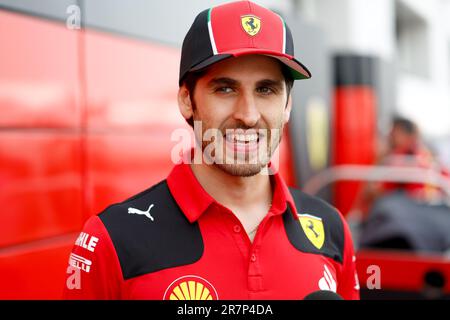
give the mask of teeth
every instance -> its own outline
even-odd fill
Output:
[[[258,137],[258,135],[256,134],[229,134],[228,136],[227,134],[227,139],[231,141],[241,142],[241,143],[257,141]]]

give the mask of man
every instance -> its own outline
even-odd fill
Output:
[[[397,116],[392,119],[392,126],[388,137],[388,141],[390,149],[390,153],[397,154],[414,154],[420,145],[420,137],[419,130],[416,124],[412,121],[408,119],[401,117]]]
[[[311,76],[308,70],[293,57],[293,43],[290,31],[280,16],[249,1],[239,1],[204,10],[196,18],[184,40],[181,57],[178,100],[181,114],[195,129],[201,158],[188,154],[183,163],[175,165],[167,179],[124,202],[111,206],[99,215],[89,219],[70,257],[66,293],[66,298],[130,299],[302,299],[310,293],[320,290],[334,291],[346,299],[357,299],[359,295],[351,235],[343,217],[333,208],[320,200],[294,190],[295,198],[269,162],[270,158],[280,141],[283,128],[289,119],[291,108],[290,91],[294,79],[305,79]]]
[[[380,162],[384,165],[399,166],[407,166],[427,168],[431,164],[431,156],[421,143],[419,129],[415,123],[408,119],[400,117],[394,117],[391,129],[388,136],[389,149]],[[423,183],[387,183],[381,183],[381,190],[384,193],[400,189],[408,191],[412,196],[417,196],[421,198],[425,196],[425,191],[430,187]]]
[[[428,182],[430,175],[426,172],[415,177],[423,180],[418,182],[392,181],[370,182],[365,185],[350,217],[359,213],[361,225],[359,241],[360,247],[365,248],[406,250],[424,252],[446,252],[450,246],[450,239],[448,231],[450,229],[449,208],[445,204],[446,195],[445,190]],[[397,116],[393,118],[388,136],[386,149],[378,161],[381,165],[396,168],[420,169],[441,177],[444,182],[449,172],[440,165],[425,145],[422,140],[419,128],[412,120]],[[425,287],[425,293],[433,292],[432,288]],[[410,172],[407,177],[411,176]]]
[[[387,138],[386,145],[379,153],[377,163],[384,166],[403,167],[426,169],[442,175],[442,178],[448,178],[449,174],[448,170],[438,162],[422,141],[420,131],[417,125],[412,121],[404,117],[396,116],[392,119],[391,127]],[[442,201],[446,194],[439,188],[425,181],[423,182],[369,182],[364,185],[358,197],[352,210],[354,214],[359,215],[362,219],[366,219],[373,205],[380,197],[385,196],[395,191],[403,191],[405,195],[420,202],[438,203]]]

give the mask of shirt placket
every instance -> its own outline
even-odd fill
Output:
[[[256,233],[253,243],[249,243],[248,272],[248,284],[249,294],[250,298],[257,298],[257,294],[265,290],[264,279],[261,266],[262,260],[260,250],[264,236],[272,220],[273,215],[271,211],[268,214],[261,222]]]
[[[228,227],[238,248],[247,264],[247,285],[249,293],[249,296],[256,295],[260,292],[265,290],[264,285],[263,276],[261,268],[261,262],[260,249],[263,236],[273,215],[270,213],[264,218],[257,230],[253,243],[252,244],[244,228],[239,220],[230,212],[228,223]]]

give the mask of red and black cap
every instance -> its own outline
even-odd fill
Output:
[[[270,56],[279,60],[289,68],[294,79],[307,79],[311,77],[311,73],[304,65],[294,58],[294,46],[291,31],[282,18],[274,12],[249,1],[244,0],[226,4],[207,9],[198,14],[187,34],[183,42],[181,57],[179,81],[180,87],[188,72],[201,70],[215,63],[231,57],[252,54],[260,54]]]

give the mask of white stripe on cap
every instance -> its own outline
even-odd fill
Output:
[[[214,55],[217,55],[218,53],[215,42],[212,28],[211,21],[210,19],[208,22],[208,26],[209,36],[210,40]]]
[[[285,23],[282,17],[280,15],[279,17],[282,23],[283,29],[283,38],[282,51],[285,55],[286,53],[286,32]]]

